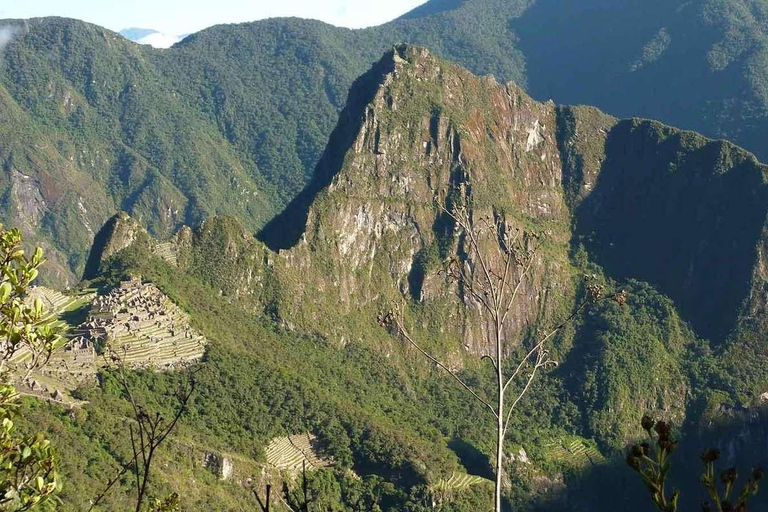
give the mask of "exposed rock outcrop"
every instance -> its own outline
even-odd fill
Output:
[[[150,238],[145,229],[125,212],[120,212],[109,220],[97,233],[93,243],[84,273],[84,278],[92,278],[97,274],[102,264],[110,257],[141,240],[149,242]]]
[[[516,339],[529,325],[551,317],[557,302],[545,298],[573,296],[567,256],[570,218],[562,190],[562,172],[556,137],[557,112],[553,103],[536,103],[514,84],[500,85],[492,77],[480,78],[459,67],[436,59],[425,49],[399,45],[375,66],[368,76],[379,76],[377,84],[364,79],[353,90],[342,118],[350,121],[338,127],[318,168],[315,194],[311,205],[295,204],[290,218],[301,218],[300,206],[305,208],[306,225],[294,248],[283,253],[288,270],[302,274],[303,299],[312,303],[314,289],[337,298],[343,311],[402,294],[418,300],[451,299],[455,291],[438,273],[440,261],[427,264],[425,254],[438,251],[440,260],[467,252],[437,205],[447,206],[450,196],[466,190],[475,220],[485,215],[501,215],[512,226],[547,232],[548,242],[556,249],[537,261],[531,279],[526,282],[507,327]],[[463,322],[465,343],[474,352],[485,352],[484,337],[475,320]],[[304,271],[310,268],[324,268],[323,273]],[[371,96],[367,105],[359,100]]]
[[[214,453],[205,453],[203,464],[207,468],[221,480],[228,480],[232,477],[234,470],[234,466],[232,460],[227,457],[226,456]]]

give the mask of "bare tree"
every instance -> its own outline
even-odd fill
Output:
[[[195,390],[196,385],[195,374],[191,373],[176,397],[178,401],[178,406],[172,418],[167,419],[158,412],[149,414],[144,407],[138,404],[134,397],[125,374],[125,365],[121,358],[112,352],[110,357],[113,367],[117,370],[116,375],[127,396],[132,408],[136,425],[129,424],[129,432],[133,457],[123,465],[116,475],[93,501],[88,511],[94,510],[107,493],[124,474],[132,469],[134,473],[137,498],[135,512],[141,512],[143,503],[146,498],[152,462],[157,449],[166,439],[175,428],[179,419],[186,412],[188,403]]]
[[[445,273],[450,282],[456,283],[459,295],[477,304],[489,318],[488,341],[493,348],[493,353],[483,355],[481,359],[490,363],[495,373],[495,396],[491,399],[484,397],[464,381],[457,373],[424,349],[414,340],[405,325],[402,308],[398,305],[381,319],[434,364],[446,372],[487,409],[496,422],[496,459],[495,510],[500,512],[503,475],[503,444],[512,414],[531,386],[539,371],[557,365],[547,348],[548,343],[591,302],[608,298],[624,301],[624,292],[606,297],[604,287],[588,277],[587,293],[571,314],[535,340],[531,347],[517,363],[510,365],[503,359],[511,347],[507,339],[509,317],[535,262],[544,237],[538,234],[511,228],[502,215],[486,216],[475,222],[469,209],[461,204],[450,210],[438,203],[441,212],[453,222],[455,232],[464,243],[466,253],[463,258],[455,258],[451,260]],[[510,398],[506,396],[517,380],[522,384]]]
[[[308,489],[308,482],[306,468],[306,461],[302,461],[302,476],[301,495],[297,497],[292,495],[288,486],[287,482],[283,481],[283,493],[285,502],[290,510],[297,512],[309,512],[309,506],[314,500],[310,496]]]
[[[263,512],[270,512],[270,507],[271,485],[267,483],[266,488],[265,500],[263,502],[257,490],[253,490],[253,493],[262,511]]]
[[[278,499],[292,512],[309,512],[309,505],[314,501],[310,496],[306,468],[306,461],[302,461],[302,483],[301,488],[302,492],[301,496],[297,497],[293,495],[287,481],[283,481],[282,488],[283,498],[278,495]],[[271,485],[267,483],[265,499],[263,502],[257,490],[252,491],[262,511],[263,512],[270,512],[270,505]]]

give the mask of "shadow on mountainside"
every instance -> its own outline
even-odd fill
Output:
[[[734,70],[745,67],[749,51],[733,55],[727,71],[714,69],[711,60],[723,37],[717,25],[703,20],[702,3],[682,0],[587,0],[576,2],[565,0],[537,0],[520,18],[511,20],[509,29],[519,38],[518,47],[526,58],[527,90],[538,100],[552,99],[559,104],[593,104],[609,114],[621,117],[639,116],[661,120],[672,125],[699,131],[708,136],[729,138],[764,156],[764,144],[754,137],[754,131],[765,128],[757,117],[736,115],[739,110],[751,108],[744,92],[745,85],[741,73]],[[718,121],[711,119],[716,112]]]
[[[365,119],[365,108],[374,98],[386,75],[394,71],[394,49],[386,54],[378,63],[354,82],[350,89],[346,105],[340,114],[338,122],[315,169],[314,177],[304,190],[279,214],[264,226],[257,237],[272,250],[288,249],[296,245],[305,231],[309,210],[317,195],[328,186],[341,169],[346,156],[353,144]]]
[[[678,448],[670,458],[671,467],[668,492],[675,488],[681,491],[680,508],[681,512],[700,510],[701,503],[708,499],[707,492],[699,480],[704,468],[700,460],[701,455],[706,449],[715,448],[720,449],[721,455],[715,466],[717,472],[735,466],[739,472],[736,488],[737,493],[749,476],[753,468],[765,466],[768,461],[768,412],[765,407],[752,409],[730,409],[722,406],[718,413],[719,419],[709,423],[706,427],[699,425],[689,425],[683,429]],[[566,476],[567,490],[540,497],[531,509],[543,512],[595,511],[620,510],[626,512],[646,512],[654,509],[653,503],[638,474],[626,465],[623,452],[618,452],[609,463],[592,466]],[[768,510],[768,489],[764,487],[750,503],[750,510]]]
[[[448,447],[458,456],[461,463],[464,467],[468,474],[480,476],[493,481],[495,477],[494,471],[490,463],[490,460],[487,455],[483,453],[470,443],[458,438],[453,438],[448,443]]]
[[[684,318],[699,335],[721,344],[735,324],[740,306],[749,293],[753,267],[756,261],[756,246],[766,220],[768,197],[764,167],[750,154],[726,142],[709,140],[690,132],[681,132],[652,121],[628,120],[618,123],[607,136],[605,160],[593,191],[578,207],[575,213],[575,240],[582,243],[594,259],[613,277],[645,280],[674,300]]]

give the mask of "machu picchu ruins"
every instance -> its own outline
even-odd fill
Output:
[[[192,329],[187,315],[167,298],[154,284],[141,282],[141,278],[137,277],[123,283],[107,295],[99,296],[94,299],[87,320],[75,330],[73,340],[92,344],[116,355],[128,366],[135,368],[173,369],[201,359],[203,355],[206,341],[202,335]]]
[[[207,339],[191,327],[188,315],[176,305],[152,283],[144,283],[140,277],[132,277],[104,295],[97,295],[92,289],[72,296],[42,287],[32,288],[27,300],[41,299],[48,313],[44,321],[59,323],[64,329],[69,341],[62,349],[54,353],[44,370],[33,372],[19,387],[22,392],[54,401],[73,403],[66,398],[77,386],[94,378],[100,368],[113,363],[113,357],[119,358],[126,367],[165,370],[180,369],[203,358]],[[68,325],[62,318],[62,314],[80,308],[88,308],[85,320],[75,327]],[[20,352],[12,362],[23,368],[24,354]]]

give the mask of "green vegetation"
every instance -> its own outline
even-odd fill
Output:
[[[537,378],[510,419],[503,469],[512,481],[504,499],[517,509],[615,509],[638,510],[642,490],[614,468],[614,456],[643,434],[636,426],[642,411],[660,409],[670,425],[722,442],[729,427],[742,428],[739,439],[765,439],[758,398],[766,389],[763,237],[767,204],[764,167],[742,149],[647,120],[618,121],[595,110],[536,103],[515,86],[499,86],[410,46],[398,46],[355,83],[336,131],[330,132],[351,80],[377,56],[387,38],[423,37],[438,52],[472,60],[472,67],[522,79],[522,56],[508,39],[509,17],[528,21],[552,1],[527,4],[473,0],[430,4],[397,22],[366,31],[347,31],[297,19],[206,29],[168,52],[137,47],[102,29],[69,20],[36,20],[4,49],[0,72],[0,113],[16,125],[1,124],[5,212],[52,250],[54,277],[75,282],[70,270],[87,270],[88,285],[104,294],[132,274],[154,283],[190,316],[192,325],[211,341],[196,367],[197,388],[177,429],[157,456],[149,493],[191,510],[255,509],[254,492],[272,484],[301,492],[270,463],[272,440],[312,434],[332,464],[308,473],[308,500],[332,510],[429,510],[440,492],[443,510],[484,510],[492,501],[480,479],[494,475],[493,431],[477,419],[485,412],[447,378],[419,360],[376,319],[397,299],[415,340],[445,361],[482,396],[493,396],[494,376],[489,366],[471,356],[483,352],[482,322],[441,276],[448,259],[467,249],[434,203],[450,205],[463,185],[471,188],[473,215],[502,218],[522,229],[549,234],[513,318],[514,350],[524,353],[546,325],[573,312],[586,275],[600,287],[627,291],[626,305],[605,302],[551,339],[551,358],[561,364]],[[124,425],[133,413],[117,374],[103,369],[96,384],[84,384],[73,393],[85,405],[74,410],[27,400],[15,426],[31,436],[39,430],[56,439],[63,481],[61,510],[82,510],[134,456]],[[179,373],[126,372],[132,395],[149,409],[173,418],[169,397],[184,379]],[[674,53],[679,32],[654,28],[632,59],[633,73],[646,73]],[[127,475],[99,506],[116,512],[132,508],[135,476]],[[200,225],[158,245],[135,219],[120,214],[96,234],[104,219],[121,207],[165,239],[183,223]],[[293,206],[269,225],[282,240],[252,236],[289,200]],[[312,185],[296,197],[318,161]],[[84,255],[93,235],[97,239],[89,259]],[[233,469],[227,478],[220,469],[226,459]],[[397,79],[381,79],[397,67]],[[286,458],[292,468],[301,457]]]
[[[481,485],[443,487],[454,475],[469,472],[471,483],[486,475],[493,451],[492,431],[476,420],[484,411],[448,379],[403,356],[397,348],[386,358],[381,349],[390,336],[364,315],[354,325],[360,341],[342,346],[320,334],[306,334],[285,325],[281,317],[254,307],[262,299],[228,300],[204,282],[233,267],[224,259],[204,265],[205,255],[238,254],[241,262],[249,260],[248,244],[230,218],[215,222],[217,237],[208,239],[206,226],[192,237],[197,260],[189,274],[149,255],[141,244],[128,248],[108,260],[95,284],[105,290],[133,272],[155,283],[192,315],[193,322],[212,342],[199,373],[198,392],[163,454],[159,455],[154,495],[179,492],[183,506],[222,509],[254,506],[249,489],[215,478],[198,461],[203,453],[238,453],[230,459],[253,476],[269,459],[266,448],[275,437],[314,432],[334,462],[333,467],[308,473],[313,500],[338,510],[356,510],[361,499],[385,510],[421,510],[442,495],[444,510],[473,510],[490,507],[490,487]],[[668,302],[642,283],[627,283],[628,301],[626,308],[608,302],[556,342],[556,353],[569,354],[559,369],[536,382],[513,420],[506,449],[514,454],[523,444],[537,470],[518,462],[509,462],[517,493],[510,497],[519,506],[529,503],[533,492],[530,482],[545,475],[564,474],[577,481],[605,463],[594,443],[572,436],[596,437],[607,454],[640,434],[630,426],[637,422],[638,400],[646,395],[681,423],[685,409],[682,397],[695,382],[705,387],[711,385],[707,372],[696,377],[701,362],[685,363],[699,348]],[[99,388],[82,388],[77,397],[91,402],[75,415],[34,406],[25,416],[61,434],[62,471],[67,477],[62,493],[65,509],[81,507],[90,493],[76,489],[98,491],[109,472],[98,467],[117,467],[131,456],[119,419],[128,412],[119,387],[106,373]],[[178,375],[142,372],[131,375],[131,386],[141,400],[164,411],[166,397],[178,385]],[[492,390],[492,376],[486,367],[468,365],[461,375],[482,390]],[[118,491],[104,503],[109,509],[122,510],[131,497]],[[417,321],[421,338],[435,331],[431,323]],[[591,493],[574,484],[570,500]],[[415,319],[429,319],[429,307],[414,311]],[[278,311],[285,309],[286,296],[274,299]],[[250,241],[257,253],[265,251],[258,242]],[[235,250],[231,243],[240,240],[245,246]],[[607,478],[617,480],[618,469]]]
[[[0,336],[2,340],[2,349],[0,353],[0,510],[12,512],[26,511],[55,500],[55,495],[61,488],[54,451],[50,440],[40,431],[25,437],[17,428],[20,405],[20,398],[13,381],[23,384],[32,371],[46,364],[54,351],[62,347],[64,340],[57,328],[52,325],[39,297],[30,305],[25,302],[25,297],[43,262],[43,252],[39,247],[29,259],[22,248],[22,234],[16,229],[6,229],[0,224]]]
[[[672,428],[667,422],[654,420],[645,414],[640,422],[647,436],[647,441],[632,446],[626,458],[627,464],[639,474],[655,505],[661,512],[677,512],[681,495],[680,490],[667,488],[668,480],[672,468],[671,457],[678,447],[679,441],[672,438]],[[748,502],[758,494],[760,483],[765,478],[765,471],[760,468],[754,469],[739,493],[735,493],[738,474],[736,466],[722,471],[718,476],[723,489],[720,491],[715,470],[715,462],[720,458],[720,450],[710,448],[699,457],[706,469],[700,479],[707,492],[711,501],[702,501],[702,511],[707,512],[747,512]]]
[[[279,19],[209,28],[164,51],[138,46],[107,30],[77,21],[51,18],[11,23],[20,30],[0,56],[0,159],[4,169],[1,217],[26,231],[45,248],[51,262],[44,276],[45,282],[72,285],[82,273],[94,231],[115,211],[123,209],[142,221],[154,236],[165,237],[183,224],[196,225],[212,214],[233,214],[253,233],[298,195],[311,178],[343,106],[351,83],[388,49],[400,41],[423,45],[479,74],[493,74],[501,81],[513,80],[538,99],[553,98],[560,103],[594,104],[617,116],[640,115],[733,140],[766,158],[762,142],[768,129],[768,97],[766,9],[759,1],[711,0],[700,2],[570,2],[563,0],[483,0],[455,1],[433,0],[408,15],[379,27],[353,31],[307,20]]]
[[[20,404],[19,396],[14,387],[4,383],[0,388],[0,416],[2,423],[0,430],[0,491],[2,495],[0,502],[0,509],[7,511],[19,511],[30,510],[46,503],[55,501],[55,495],[61,488],[61,481],[58,474],[54,450],[50,440],[41,433],[24,438],[19,434],[14,423]]]
[[[175,434],[158,457],[152,495],[178,493],[183,507],[221,510],[256,507],[248,487],[219,479],[199,462],[206,453],[227,454],[243,477],[261,474],[258,468],[268,462],[267,446],[273,438],[308,432],[316,434],[335,465],[308,473],[312,499],[334,510],[359,510],[360,502],[385,510],[427,510],[435,498],[443,497],[442,510],[480,510],[490,507],[490,485],[443,485],[457,481],[474,483],[487,474],[493,451],[491,430],[476,420],[484,411],[440,373],[426,370],[396,350],[387,357],[380,349],[390,337],[372,319],[355,322],[360,341],[340,347],[331,339],[281,326],[283,319],[253,307],[261,299],[229,301],[204,281],[233,266],[225,260],[205,266],[200,259],[189,274],[150,254],[142,243],[127,248],[106,261],[94,285],[105,291],[132,273],[154,282],[186,310],[211,344],[198,373],[198,389]],[[537,470],[519,462],[510,462],[509,474],[515,479],[515,506],[531,505],[532,481],[562,474],[576,483],[604,463],[603,457],[593,444],[571,435],[596,436],[609,453],[639,433],[628,427],[636,421],[638,398],[648,396],[681,421],[682,407],[674,393],[686,393],[689,351],[698,350],[668,302],[646,285],[630,282],[627,308],[608,303],[556,342],[556,353],[569,354],[560,369],[537,380],[513,421],[506,449],[514,454],[523,444]],[[22,417],[27,428],[42,428],[56,435],[64,481],[62,510],[80,510],[104,485],[107,478],[132,457],[123,422],[130,411],[117,380],[104,372],[99,387],[79,389],[78,398],[90,402],[74,413],[29,402]],[[127,374],[138,401],[169,415],[167,396],[179,385],[179,375],[140,372]],[[234,240],[244,241],[236,224],[224,218],[216,239],[205,238],[206,227],[194,235],[192,252],[205,257],[197,242],[221,256]],[[125,510],[131,506],[131,482],[125,481],[104,500],[105,510]],[[461,376],[482,390],[493,389],[489,369],[468,364]],[[574,483],[569,500],[594,492]],[[581,388],[570,383],[586,370],[593,372]],[[422,338],[435,330],[430,323],[417,322]],[[247,260],[247,250],[229,252]],[[286,297],[274,299],[280,312]],[[428,307],[414,317],[428,319]],[[620,472],[616,470],[606,478],[615,482]],[[650,332],[659,339],[644,343]],[[697,381],[710,385],[706,373]],[[600,411],[615,408],[616,417]],[[458,479],[455,474],[475,475]]]
[[[114,265],[126,266],[157,283],[191,313],[197,326],[214,340],[199,375],[198,390],[185,417],[180,420],[180,437],[185,443],[233,451],[264,462],[264,448],[273,437],[308,431],[315,432],[331,453],[346,493],[353,493],[354,488],[375,484],[381,503],[403,503],[411,491],[417,497],[420,486],[441,474],[449,474],[457,468],[457,457],[447,448],[440,431],[421,411],[426,404],[435,411],[449,404],[442,395],[440,403],[423,394],[403,395],[403,384],[416,389],[420,386],[403,382],[406,374],[386,362],[381,355],[362,346],[350,346],[341,351],[324,340],[279,329],[267,318],[258,319],[237,306],[224,304],[206,286],[159,261],[146,258],[138,252],[133,256],[128,252]],[[68,420],[67,437],[86,433],[116,456],[128,449],[124,434],[108,426],[120,418],[112,415],[126,408],[118,390],[106,380],[100,389],[83,389],[81,397],[92,402],[83,408],[82,420]],[[133,375],[132,387],[143,402],[162,408],[163,396],[178,378],[173,374],[142,373]],[[86,482],[81,482],[77,494],[68,494],[66,485],[62,497],[76,509],[88,495],[83,489],[97,489],[101,476],[88,468],[93,455],[66,452],[62,470],[69,475],[75,467],[85,467]],[[211,484],[222,508],[239,502],[244,507],[250,498],[246,488],[225,498],[222,494],[232,492],[230,484]],[[184,492],[186,483],[165,472],[158,476],[158,493],[176,489],[194,507],[195,492]],[[363,479],[359,481],[342,476],[344,468],[353,468]],[[469,417],[462,422],[466,428],[475,429]],[[465,402],[459,393],[451,393],[460,405]],[[105,286],[120,273],[99,282]],[[108,506],[120,508],[118,498]]]

